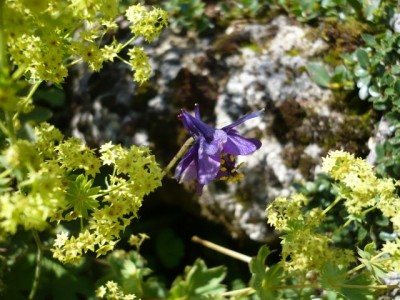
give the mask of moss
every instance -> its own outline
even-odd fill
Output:
[[[294,139],[296,135],[295,133],[297,128],[302,124],[304,119],[307,115],[305,110],[294,100],[285,100],[278,105],[275,109],[275,118],[272,125],[272,130],[277,138],[283,143]]]
[[[327,53],[324,54],[323,59],[327,64],[335,66],[342,64],[342,55],[345,53],[349,53],[355,51],[363,42],[360,34],[370,31],[369,26],[365,23],[360,22],[354,18],[349,17],[344,23],[336,18],[329,18],[320,23],[319,30],[316,34],[323,38],[328,44]]]
[[[221,35],[216,39],[212,47],[212,53],[219,54],[223,56],[228,56],[239,52],[243,45],[247,45],[251,44],[250,36],[248,33],[240,32],[234,32],[230,34]]]
[[[325,153],[333,149],[342,149],[354,153],[358,156],[366,156],[369,150],[367,146],[367,142],[371,135],[376,119],[376,113],[367,106],[366,103],[358,99],[355,94],[343,93],[336,93],[334,98],[330,104],[330,110],[331,112],[329,116],[320,115],[303,107],[293,100],[288,100],[283,102],[276,108],[275,117],[272,127],[273,133],[281,142],[286,145],[282,152],[282,157],[285,163],[288,168],[298,169],[306,179],[312,179],[312,172],[313,168],[317,162],[312,158],[304,153],[305,147],[314,143],[320,146]]]
[[[301,157],[304,151],[305,147],[301,145],[296,145],[290,144],[285,147],[282,151],[281,155],[284,161],[286,167],[293,169],[297,169],[300,165]]]

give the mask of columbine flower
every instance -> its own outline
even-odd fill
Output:
[[[235,157],[238,155],[247,155],[252,153],[261,147],[261,142],[253,138],[248,139],[241,136],[234,128],[240,124],[261,114],[263,110],[246,115],[233,123],[220,129],[209,126],[200,120],[199,108],[196,103],[194,117],[183,109],[179,116],[185,127],[194,138],[194,144],[184,156],[178,165],[175,172],[175,178],[181,182],[193,180],[197,180],[197,191],[200,195],[203,187],[215,179],[232,179],[235,181],[240,179],[241,174],[237,174],[237,168],[235,168]]]

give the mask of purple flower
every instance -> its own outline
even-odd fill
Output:
[[[197,180],[197,192],[201,194],[203,186],[209,183],[215,179],[238,179],[239,177],[235,167],[235,157],[238,155],[247,155],[252,153],[261,147],[261,142],[253,138],[243,138],[234,128],[244,122],[260,115],[263,110],[246,115],[233,123],[220,129],[215,128],[208,125],[201,121],[198,106],[196,103],[194,117],[183,109],[179,116],[185,127],[194,138],[194,143],[176,167],[175,178],[180,182],[186,182],[192,180]]]

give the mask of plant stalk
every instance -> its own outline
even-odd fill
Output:
[[[0,75],[1,75],[7,78],[9,74],[7,57],[6,52],[6,38],[5,33],[4,16],[4,12],[5,0],[0,0]]]
[[[187,140],[178,152],[170,162],[165,168],[163,171],[163,177],[168,174],[168,173],[176,163],[186,152],[193,142],[194,140],[194,138],[192,137]]]
[[[229,249],[200,238],[196,236],[193,236],[191,240],[213,250],[219,252],[223,254],[231,257],[237,259],[246,263],[250,263],[251,257],[235,251]]]
[[[329,212],[329,210],[330,210],[339,202],[343,199],[341,197],[337,197],[322,213],[322,215],[327,215],[325,214]]]
[[[41,273],[42,264],[43,252],[43,247],[39,236],[36,230],[32,230],[33,237],[34,237],[37,248],[36,265],[34,277],[32,287],[28,298],[29,300],[33,300],[37,291],[39,284]]]

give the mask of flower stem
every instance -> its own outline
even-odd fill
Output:
[[[132,42],[136,39],[137,36],[135,35],[133,35],[131,39],[130,39],[124,44],[123,45],[121,48],[122,49],[126,47]]]
[[[242,261],[246,263],[250,263],[251,257],[240,253],[221,246],[200,238],[196,236],[193,236],[191,240],[213,250],[219,252],[223,254]]]
[[[68,68],[84,60],[81,58],[79,58],[75,60],[67,64],[66,63],[66,68]]]
[[[4,24],[4,12],[5,0],[0,0],[0,74],[6,76],[7,78],[9,74],[7,57],[6,52],[6,40]]]
[[[43,249],[42,243],[36,230],[32,230],[32,233],[36,243],[37,247],[36,265],[34,277],[32,287],[28,298],[29,300],[33,300],[35,296],[39,283],[41,272],[42,265]]]
[[[245,288],[244,288],[236,290],[225,292],[221,294],[221,296],[226,297],[228,297],[238,295],[242,296],[246,295],[247,296],[252,294],[256,291],[253,288],[249,287]]]
[[[350,275],[364,268],[366,266],[363,263],[359,265],[348,271],[347,270],[347,275]],[[379,258],[383,255],[385,254],[385,252],[381,252],[379,253],[375,256],[370,259],[369,262],[373,262],[375,260]]]
[[[176,163],[186,152],[193,142],[194,141],[193,136],[186,141],[178,152],[166,167],[163,171],[163,176],[165,176],[172,168]]]
[[[330,210],[340,201],[343,199],[341,197],[337,197],[322,213],[322,215],[327,215],[325,214],[329,212],[329,210]]]

